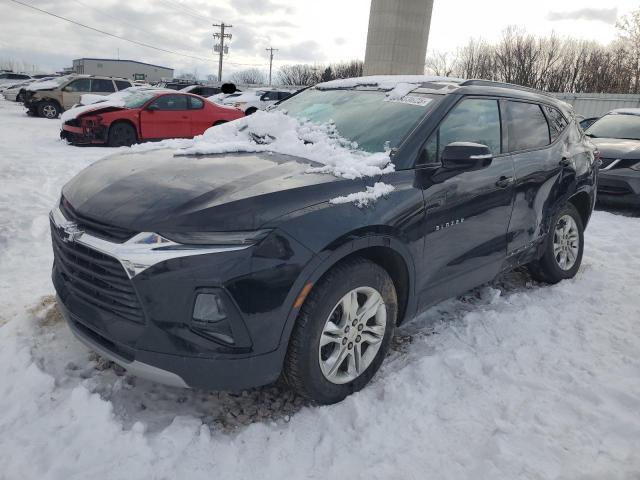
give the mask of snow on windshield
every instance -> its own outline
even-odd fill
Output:
[[[73,77],[70,76],[64,76],[60,77],[56,77],[48,80],[40,81],[36,81],[31,84],[27,87],[27,90],[33,91],[58,88],[59,86],[68,81]]]

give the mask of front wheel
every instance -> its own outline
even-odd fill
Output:
[[[48,101],[42,101],[38,106],[37,110],[40,117],[51,119],[56,119],[61,112],[61,108],[59,106],[56,102]]]
[[[550,230],[545,241],[543,257],[529,265],[532,276],[537,280],[554,284],[566,279],[573,278],[579,269],[583,255],[584,243],[584,229],[580,215],[574,206],[569,203],[561,208],[553,218]]]
[[[320,404],[332,404],[361,389],[369,382],[381,365],[391,342],[397,317],[397,297],[393,282],[385,270],[378,265],[365,259],[357,258],[340,264],[329,271],[321,281],[313,288],[301,310],[291,337],[284,368],[284,377],[291,387],[302,395]]]
[[[132,146],[137,140],[137,136],[135,128],[131,124],[123,122],[113,124],[109,129],[107,144],[111,147]]]

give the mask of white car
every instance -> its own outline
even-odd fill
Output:
[[[257,89],[255,90],[250,90],[237,94],[231,94],[222,100],[222,104],[235,107],[241,109],[247,116],[258,110],[265,110],[267,107],[287,98],[292,95],[295,91],[276,89]]]
[[[2,91],[2,94],[6,100],[17,102],[21,102],[24,97],[24,91],[27,86],[36,81],[34,78],[20,83],[14,84],[9,86]]]
[[[25,81],[31,79],[30,75],[25,74],[9,72],[2,72],[0,75],[0,91],[3,91],[4,89],[17,84]]]

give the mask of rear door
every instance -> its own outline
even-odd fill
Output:
[[[91,78],[80,78],[75,80],[74,80],[62,88],[62,99],[63,107],[65,110],[80,102],[81,97],[83,94],[91,92]]]
[[[509,227],[509,237],[508,254],[514,255],[527,250],[543,237],[543,213],[553,206],[553,199],[560,186],[558,182],[561,169],[564,148],[562,142],[555,142],[559,134],[554,133],[553,146],[549,125],[540,104],[519,100],[504,100],[503,104],[508,134],[507,150],[513,157],[515,172],[514,210]],[[561,118],[557,120],[562,124]]]
[[[485,97],[464,97],[455,105],[426,143],[424,160],[419,177],[424,192],[426,215],[426,226],[424,252],[418,284],[421,307],[463,292],[492,279],[498,274],[506,257],[507,231],[512,210],[513,190],[513,165],[511,157],[503,153],[502,131],[500,105],[498,99]],[[487,145],[494,157],[468,169],[442,168],[440,157],[445,146],[454,142],[471,142]]]
[[[148,139],[173,138],[186,138],[191,136],[191,118],[188,101],[188,96],[181,94],[168,94],[158,97],[145,107],[140,114],[140,120],[142,137]]]
[[[108,95],[116,91],[113,80],[109,79],[100,79],[93,78],[91,81],[91,93],[97,95]]]

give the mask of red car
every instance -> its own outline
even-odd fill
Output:
[[[243,117],[244,113],[238,109],[217,105],[199,96],[186,93],[153,89],[137,89],[135,87],[112,95],[99,102],[70,109],[63,114],[61,137],[73,144],[106,144],[113,147],[128,146],[138,142],[174,138],[188,138],[203,134],[210,127]]]

